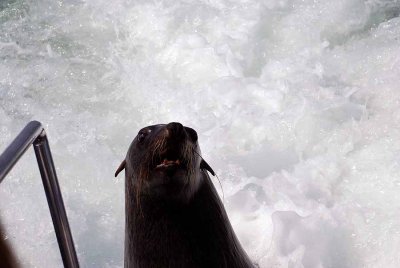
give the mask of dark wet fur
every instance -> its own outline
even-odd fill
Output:
[[[152,193],[152,188],[146,189],[146,185],[151,179],[152,169],[159,159],[159,153],[165,151],[166,146],[171,145],[171,140],[160,141],[158,135],[155,142],[153,137],[141,150],[134,141],[129,149],[126,161],[126,211],[125,268],[160,268],[164,267],[179,268],[183,267],[194,268],[241,268],[254,267],[238,241],[235,235],[221,201],[206,171],[199,168],[209,165],[201,164],[201,155],[194,153],[199,151],[197,143],[186,140],[179,145],[187,170],[189,175],[183,178],[184,187],[182,188],[185,193],[182,198],[175,198],[171,196],[161,196]]]
[[[193,267],[228,267],[232,268],[253,267],[246,254],[241,247],[233,231],[221,202],[209,177],[203,172],[203,183],[190,203],[184,204],[176,202],[165,202],[161,200],[155,200],[149,197],[143,197],[141,205],[141,212],[134,210],[128,216],[127,222],[130,224],[129,228],[132,232],[127,240],[133,252],[125,253],[134,255],[134,265],[125,267]],[[135,207],[135,204],[130,204],[130,207]]]

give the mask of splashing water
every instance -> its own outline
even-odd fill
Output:
[[[288,0],[129,1],[81,0],[3,0],[0,4],[0,148],[4,148],[29,120],[42,121],[47,130],[79,257],[82,267],[123,267],[124,183],[122,177],[116,180],[112,176],[124,156],[131,141],[141,127],[151,124],[178,121],[197,130],[204,157],[218,174],[225,193],[225,204],[234,229],[250,257],[262,267],[348,268],[365,267],[399,267],[400,229],[400,89],[400,2],[396,0],[340,0],[336,1]],[[22,267],[60,267],[61,260],[34,156],[31,149],[0,186],[0,214]]]

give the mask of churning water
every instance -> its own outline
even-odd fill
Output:
[[[47,130],[77,249],[82,267],[123,267],[124,181],[122,174],[117,180],[113,175],[138,129],[149,124],[177,121],[197,129],[204,157],[219,175],[225,195],[224,202],[235,231],[252,259],[262,267],[321,268],[400,267],[400,1],[370,0],[168,0],[164,1],[92,0],[0,0],[0,149],[4,148],[29,120],[42,121]],[[1,218],[7,230],[7,238],[13,245],[23,267],[61,267],[61,261],[34,154],[31,149],[0,186],[0,202]]]

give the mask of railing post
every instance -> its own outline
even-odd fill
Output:
[[[61,193],[49,145],[45,132],[43,131],[41,135],[35,140],[33,144],[42,179],[49,207],[54,226],[62,257],[64,263],[64,267],[69,268],[78,268],[79,264],[75,250],[73,241]]]

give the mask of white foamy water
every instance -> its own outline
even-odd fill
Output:
[[[400,68],[400,2],[380,0],[299,1],[295,0],[209,0],[205,1],[177,0],[173,1],[83,0],[2,0],[0,7],[0,151],[4,148],[29,120],[40,120],[47,130],[77,250],[82,267],[123,267],[124,199],[124,179],[112,177],[138,130],[149,124],[177,121],[197,129],[204,157],[219,175],[225,194],[224,202],[237,235],[251,258],[262,267],[319,268],[400,267]],[[0,186],[0,214],[22,267],[61,267],[61,261],[34,154],[31,149]]]

